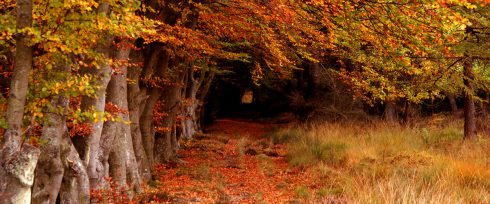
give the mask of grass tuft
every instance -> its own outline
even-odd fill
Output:
[[[276,129],[264,135],[263,137],[268,138],[272,141],[273,144],[283,144],[296,139],[300,137],[301,133],[302,132],[298,129],[292,128],[278,128],[280,129]]]
[[[325,185],[315,192],[315,196],[322,198],[346,198],[354,203],[490,203],[490,138],[480,138],[474,142],[462,142],[461,122],[449,122],[445,124],[426,122],[427,126],[417,125],[410,127],[382,125],[384,123],[364,124],[323,124],[287,131],[295,133],[295,137],[289,137],[287,144],[289,152],[287,158],[291,165],[303,167],[313,166]],[[297,188],[296,192],[298,196],[302,193],[305,189]],[[272,137],[283,138],[278,133]]]

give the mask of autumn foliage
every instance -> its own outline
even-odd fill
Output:
[[[485,133],[489,95],[490,0],[402,0],[370,1],[348,0],[308,0],[302,1],[280,0],[164,0],[80,0],[3,0],[0,4],[0,130],[2,141],[0,156],[0,195],[8,203],[87,203],[91,202],[128,203],[143,200],[142,195],[149,195],[156,202],[178,201],[177,193],[202,199],[194,202],[256,202],[286,202],[295,199],[310,203],[311,192],[334,194],[328,202],[349,202],[353,191],[344,187],[325,187],[317,179],[323,176],[308,165],[312,161],[326,163],[323,170],[335,173],[346,171],[356,179],[349,182],[373,182],[353,175],[361,161],[353,161],[346,142],[329,141],[301,132],[305,138],[297,138],[298,130],[270,136],[272,128],[287,129],[284,124],[358,120],[369,123],[383,117],[387,125],[414,124],[417,118],[445,111],[444,101],[448,99],[454,117],[464,117],[463,138],[470,141],[478,140]],[[222,116],[261,118],[264,125],[248,121],[222,119],[206,130],[206,126]],[[474,168],[469,164],[450,164],[464,173]],[[251,104],[241,104],[238,100],[245,92],[249,93]],[[383,188],[390,188],[392,180],[384,180]],[[476,179],[478,188],[484,185],[471,174],[468,179]],[[226,161],[218,165],[212,161]],[[234,184],[224,185],[225,180]]]

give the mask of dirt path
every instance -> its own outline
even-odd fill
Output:
[[[182,144],[182,148],[179,152],[183,163],[160,166],[156,184],[155,197],[160,197],[160,201],[171,203],[282,203],[293,201],[301,197],[302,189],[314,189],[321,184],[316,183],[314,173],[290,167],[285,160],[286,148],[280,145],[274,145],[267,139],[263,135],[280,126],[274,124],[254,122],[241,120],[221,119],[208,128],[209,134],[196,136],[196,139]],[[165,196],[159,195],[159,192],[166,192]]]

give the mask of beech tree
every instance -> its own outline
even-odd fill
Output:
[[[23,145],[23,135],[22,122],[26,101],[29,73],[32,69],[33,51],[25,31],[32,26],[32,16],[33,4],[31,0],[17,1],[16,10],[16,29],[21,32],[16,37],[15,65],[11,82],[9,98],[5,117],[7,122],[7,129],[4,135],[0,158],[1,162],[0,175],[2,178],[0,182],[0,191],[4,197],[5,201],[9,203],[29,203],[31,196],[31,189],[34,180],[33,173],[36,166],[40,151],[31,145],[27,144]]]

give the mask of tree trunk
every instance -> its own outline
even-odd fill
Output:
[[[454,114],[457,113],[458,109],[456,100],[454,94],[450,93],[447,93],[446,95],[449,102],[451,108],[451,112]]]
[[[95,94],[95,98],[85,97],[82,98],[82,110],[88,111],[92,110],[97,113],[96,121],[91,122],[92,124],[92,133],[88,136],[82,138],[84,144],[84,148],[81,152],[85,164],[88,168],[88,172],[90,179],[91,184],[96,184],[98,176],[97,163],[98,163],[97,158],[99,154],[99,149],[103,127],[104,122],[102,116],[105,109],[106,99],[106,90],[108,83],[110,79],[110,73],[111,71],[109,65],[105,65],[95,70],[94,74],[98,79],[96,84],[99,88]]]
[[[130,127],[127,123],[129,120],[128,106],[127,74],[127,66],[120,67],[120,73],[113,75],[108,88],[108,101],[122,110],[118,115],[122,121],[115,122],[111,121],[105,122],[111,125],[116,125],[116,132],[107,132],[107,134],[114,134],[113,138],[115,138],[109,160],[111,176],[117,181],[120,186],[127,186],[131,192],[134,191],[139,192],[140,178],[138,168],[133,168],[137,165],[133,145]],[[120,60],[127,60],[129,57],[130,49],[123,49],[118,51],[116,58]]]
[[[188,102],[184,106],[183,115],[181,123],[182,132],[180,138],[190,139],[198,132],[197,127],[195,122],[197,121],[196,111],[199,103],[196,98],[198,90],[202,82],[201,80],[195,80],[194,75],[193,67],[189,66],[186,71],[188,71],[186,81],[185,79],[187,85],[185,89],[183,89],[183,97]],[[205,76],[200,76],[203,78]]]
[[[488,117],[487,106],[489,102],[489,97],[490,97],[488,92],[485,92],[484,94],[484,98],[485,100],[480,102],[480,106],[481,112],[482,117],[486,118]]]
[[[321,86],[322,80],[322,68],[320,63],[316,63],[312,62],[308,64],[307,69],[307,73],[308,89],[307,94],[305,98],[309,101],[314,101],[321,100],[323,94],[322,91],[322,84]]]
[[[476,129],[476,122],[475,113],[476,115],[475,105],[473,97],[474,93],[473,81],[474,79],[473,66],[473,62],[470,58],[464,61],[464,83],[466,87],[464,95],[464,139],[467,140],[475,139],[477,130]]]
[[[96,171],[95,178],[90,178],[97,182],[92,184],[91,188],[103,188],[108,186],[104,178],[111,176],[109,172],[110,168],[109,160],[110,154],[114,145],[114,140],[116,139],[117,131],[117,123],[113,121],[108,121],[104,123],[103,130],[101,135],[99,149],[97,157],[98,160],[96,164],[97,166]],[[109,90],[112,89],[108,85]],[[110,99],[110,94],[108,94]]]
[[[154,133],[155,133],[153,125],[153,108],[156,104],[161,95],[161,91],[155,88],[151,90],[140,118],[139,123],[141,124],[140,129],[142,137],[143,144],[146,155],[147,156],[150,168],[153,169],[154,161],[153,153],[154,145]]]
[[[22,123],[28,87],[28,79],[32,64],[33,55],[32,48],[28,46],[29,37],[19,33],[16,37],[16,42],[15,65],[11,82],[6,114],[8,128],[5,133],[0,158],[0,193],[0,197],[4,203],[29,203],[31,199],[31,187],[33,183],[34,171],[40,151],[38,149],[25,144],[21,148],[22,142]],[[17,17],[16,15],[17,28],[18,30],[32,26],[32,14],[33,4],[32,0],[18,0],[16,7]]]
[[[205,100],[215,76],[216,71],[212,70],[209,70],[209,73],[205,80],[204,85],[200,92],[197,98],[199,100],[198,102],[198,106],[196,109],[196,115],[198,115],[196,122],[197,128],[199,130],[202,132],[203,119],[205,115],[205,106],[206,102]]]
[[[149,87],[149,92],[145,106],[142,111],[140,120],[140,125],[144,148],[147,156],[151,169],[155,163],[154,158],[154,153],[153,155],[154,149],[155,133],[153,125],[153,109],[156,103],[162,94],[162,90],[158,87]],[[163,77],[168,68],[169,59],[170,55],[166,52],[163,52],[160,61],[159,66],[156,71],[157,72],[156,77]]]
[[[6,182],[5,188],[1,195],[2,203],[11,204],[9,203],[15,204],[30,203],[31,199],[31,188],[33,184],[34,180],[34,173],[37,163],[40,152],[38,148],[28,145],[23,145],[21,150],[14,153],[6,163],[4,168],[5,168],[7,174],[6,177],[2,177],[2,181]]]
[[[110,177],[114,180],[119,187],[126,189],[127,185],[126,186],[127,176],[127,168],[126,161],[128,160],[124,150],[126,147],[125,135],[121,135],[120,128],[119,129],[116,124],[116,131],[112,133],[116,136],[114,141],[113,148],[109,156],[109,173]]]
[[[194,135],[200,131],[198,128],[199,128],[197,124],[198,119],[198,115],[196,115],[197,111],[197,106],[198,108],[199,102],[195,99],[190,99],[194,101],[184,109],[185,112],[184,117],[181,124],[182,128],[182,136],[179,138],[191,139]]]
[[[102,162],[98,161],[98,157],[101,143],[101,138],[103,127],[103,114],[105,109],[106,97],[106,89],[111,77],[111,71],[110,66],[107,61],[101,63],[98,68],[88,68],[81,71],[92,76],[97,80],[94,85],[98,87],[93,97],[85,96],[82,97],[82,102],[81,107],[83,111],[89,111],[97,113],[95,121],[88,121],[91,125],[92,131],[89,136],[78,136],[74,138],[74,143],[85,165],[90,179],[91,187],[96,189],[96,186],[99,182],[99,174],[102,170],[100,165]],[[111,45],[113,38],[110,36],[104,36],[96,49],[96,51],[104,56],[105,60],[110,58],[111,49]],[[98,13],[108,14],[109,10],[109,6],[108,3],[102,3],[98,8]]]
[[[144,100],[144,94],[140,91],[139,84],[139,79],[141,72],[141,68],[137,67],[130,67],[128,70],[128,78],[132,82],[128,84],[127,97],[128,102],[129,118],[131,122],[130,126],[131,130],[131,134],[133,142],[133,147],[140,175],[143,181],[147,181],[151,179],[151,175],[149,162],[143,146],[142,137],[139,120],[141,115],[140,106]]]
[[[396,107],[396,103],[391,101],[386,101],[385,106],[384,114],[384,118],[387,123],[392,123],[392,124],[396,123],[398,119],[397,116]]]
[[[55,203],[57,198],[63,177],[64,172],[64,168],[61,160],[60,143],[66,127],[64,127],[65,120],[59,116],[47,116],[48,118],[52,118],[53,124],[46,125],[43,129],[42,137],[44,141],[49,141],[41,149],[42,153],[39,159],[35,174],[35,180],[33,190],[32,203],[35,204],[40,203]]]
[[[47,143],[40,148],[42,153],[39,159],[35,174],[35,180],[33,188],[33,192],[32,203],[55,203],[61,186],[64,172],[61,156],[61,143],[63,135],[66,133],[66,119],[64,115],[68,107],[68,100],[65,96],[57,95],[52,100],[52,107],[48,107],[45,112],[46,120],[42,132],[41,140]],[[66,66],[60,66],[60,69],[54,70],[63,72],[64,74],[68,74],[70,67],[65,65]],[[64,82],[66,78],[58,80]],[[54,78],[51,75],[50,78]]]
[[[127,184],[128,188],[131,192],[140,193],[141,191],[141,186],[140,186],[142,181],[141,176],[139,172],[138,165],[135,154],[133,141],[132,140],[130,124],[122,123],[121,126],[121,135],[125,136],[126,146],[123,150],[127,155],[126,168],[128,169],[127,172]],[[125,113],[124,119],[125,121],[129,121],[129,115]],[[126,102],[126,107],[127,105],[127,100]]]
[[[6,156],[20,150],[22,132],[21,134],[22,123],[28,86],[28,81],[29,73],[32,68],[32,58],[33,60],[32,48],[28,46],[29,37],[22,34],[19,34],[16,39],[15,65],[12,78],[6,113],[6,117],[8,128],[4,136],[4,141],[3,146]],[[17,0],[17,29],[21,29],[31,27],[32,23],[32,0]]]
[[[59,197],[60,203],[73,204],[86,204],[90,203],[90,186],[89,177],[85,166],[77,151],[68,134],[64,134],[63,139],[61,143],[61,155],[62,161],[64,168],[64,174],[62,184],[60,190]]]
[[[181,138],[185,138],[190,139],[197,133],[203,132],[202,131],[200,123],[200,118],[202,115],[204,100],[206,96],[212,81],[214,77],[214,70],[201,70],[200,78],[196,79],[194,77],[194,72],[191,66],[188,70],[187,90],[185,88],[185,99],[191,103],[184,107],[184,116],[181,123],[182,129],[182,134]]]
[[[403,118],[402,122],[405,124],[408,124],[410,118],[411,112],[410,114],[411,105],[409,101],[407,99],[405,102],[404,100],[404,105]]]
[[[179,109],[180,95],[180,87],[170,86],[165,89],[164,96],[161,97],[164,102],[165,112],[167,114],[163,120],[162,125],[171,129],[165,133],[155,135],[155,144],[154,155],[156,163],[164,163],[170,161],[174,154],[174,143],[173,139],[174,135],[174,131],[175,119],[177,115]]]
[[[169,161],[173,158],[175,151],[178,146],[178,142],[176,138],[175,127],[177,113],[178,115],[181,99],[181,87],[179,87],[183,82],[184,76],[185,78],[185,73],[176,73],[176,81],[178,85],[170,85],[165,87],[162,99],[164,102],[164,108],[166,115],[163,120],[162,123],[163,126],[170,128],[170,131],[165,132],[161,134],[155,135],[155,144],[154,155],[156,163],[164,163]],[[177,72],[180,70],[176,70]]]

